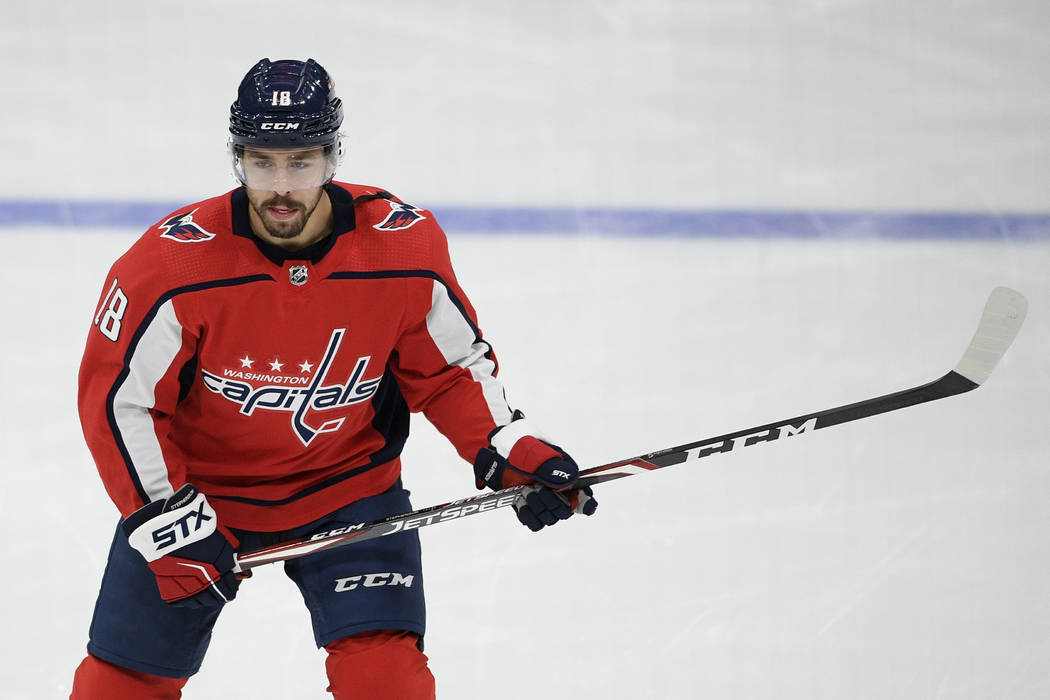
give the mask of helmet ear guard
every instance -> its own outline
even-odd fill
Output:
[[[243,158],[245,148],[264,149],[309,149],[324,147],[329,166],[325,182],[331,181],[343,153],[340,131],[343,119],[342,101],[336,96],[333,82],[325,69],[312,59],[271,61],[265,57],[249,70],[239,86],[236,101],[231,105],[229,125],[229,151],[237,179],[245,185]]]

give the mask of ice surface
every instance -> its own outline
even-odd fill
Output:
[[[430,621],[428,649],[444,697],[529,697],[540,686],[556,697],[1039,698],[1048,690],[1050,552],[1047,509],[1050,400],[1046,353],[1050,330],[1044,304],[1034,304],[1027,325],[987,384],[971,394],[608,485],[599,491],[600,513],[532,536],[505,511],[423,530]],[[752,242],[655,241],[453,236],[453,258],[499,354],[511,400],[570,446],[581,463],[594,464],[912,386],[945,372],[968,341],[988,291],[999,282],[1025,290],[1032,300],[1050,299],[1046,246]],[[1,407],[7,484],[0,493],[6,536],[2,698],[61,697],[80,656],[114,518],[78,431],[72,391],[79,354],[105,267],[134,236],[126,232],[30,230],[5,234],[4,288],[9,290],[8,328],[21,329],[16,342],[5,342],[3,383],[11,392]],[[299,595],[276,567],[263,567],[220,621],[206,667],[190,684],[186,697],[323,697],[323,669]],[[469,469],[425,422],[418,422],[406,456],[406,478],[418,507],[473,494]],[[35,267],[31,304],[24,264],[44,250],[62,250],[58,265]],[[557,653],[545,644],[555,629],[567,642]],[[499,278],[490,274],[493,259],[506,264]]]
[[[604,486],[599,512],[533,536],[504,511],[422,530],[430,620],[427,646],[441,698],[517,698],[1038,699],[1050,697],[1050,315],[1050,240],[982,237],[956,241],[837,237],[708,239],[533,235],[463,235],[450,230],[453,261],[500,359],[509,397],[588,466],[913,386],[948,371],[966,346],[990,289],[1003,284],[1025,293],[1031,305],[1025,327],[987,383],[973,393]],[[331,4],[307,17],[284,2],[183,3],[177,10],[115,0],[71,5],[52,0],[0,8],[0,53],[23,97],[5,143],[0,198],[196,199],[230,187],[221,122],[235,82],[255,58],[314,55],[333,71],[351,108],[347,179],[384,185],[418,204],[517,204],[1047,212],[1050,208],[1050,98],[1045,3],[681,2],[459,3]],[[76,421],[74,388],[80,353],[108,265],[140,233],[133,230],[1,228],[3,297],[0,520],[6,576],[0,586],[0,700],[63,698],[80,657],[116,514],[102,490]],[[263,567],[220,620],[205,668],[187,686],[186,698],[324,698],[323,653],[314,649],[305,607],[278,567]],[[425,421],[417,421],[405,457],[405,479],[419,507],[474,494],[469,468]]]

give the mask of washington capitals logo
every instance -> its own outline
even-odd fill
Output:
[[[194,222],[192,216],[198,209],[194,210],[188,213],[175,216],[158,226],[165,231],[160,236],[184,243],[195,243],[209,240],[215,237],[215,234],[206,231]]]
[[[421,209],[405,203],[391,201],[390,204],[392,210],[382,222],[372,227],[378,230],[401,230],[409,228],[418,222],[426,218],[420,213]]]
[[[367,401],[375,394],[383,377],[364,377],[372,357],[366,356],[357,359],[349,376],[344,383],[324,384],[347,329],[335,329],[314,375],[306,386],[292,386],[273,383],[258,387],[238,379],[248,378],[287,382],[288,377],[253,374],[250,378],[243,372],[226,370],[224,377],[202,369],[203,383],[207,389],[238,405],[240,414],[251,416],[258,409],[291,412],[291,428],[304,446],[308,446],[318,434],[337,431],[345,421],[344,417],[327,420],[316,426],[307,422],[307,412],[316,412],[345,407]]]

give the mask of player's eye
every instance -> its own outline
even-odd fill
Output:
[[[272,162],[267,160],[256,160],[252,162],[252,166],[259,168],[268,168],[273,166]]]

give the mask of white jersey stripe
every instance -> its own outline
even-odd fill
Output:
[[[119,432],[143,489],[151,501],[172,496],[174,490],[168,479],[168,471],[149,410],[155,405],[155,388],[172,364],[182,345],[182,328],[174,312],[172,301],[168,300],[161,306],[141,337],[130,360],[128,374],[113,397],[113,413]]]
[[[453,302],[446,287],[435,279],[433,283],[431,308],[426,318],[428,332],[447,363],[468,369],[474,381],[479,384],[493,420],[498,426],[511,422],[512,412],[506,402],[502,385],[494,375],[496,368],[495,363],[484,355],[491,349],[487,344],[478,340],[471,325]]]

